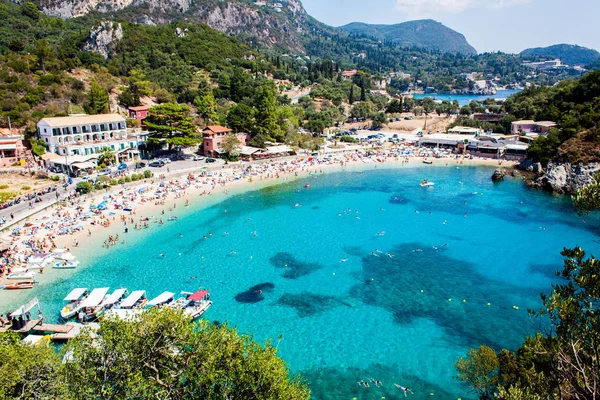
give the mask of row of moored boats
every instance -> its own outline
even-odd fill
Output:
[[[212,304],[208,290],[202,289],[192,293],[182,292],[183,297],[175,298],[175,293],[166,291],[152,299],[148,299],[144,290],[137,290],[130,293],[124,287],[109,293],[109,288],[96,288],[90,291],[86,288],[75,288],[63,299],[67,303],[60,312],[61,316],[65,321],[75,317],[81,322],[89,322],[96,321],[101,315],[114,316],[123,319],[130,320],[135,319],[142,311],[155,307],[169,307],[181,310],[192,319],[199,318]]]

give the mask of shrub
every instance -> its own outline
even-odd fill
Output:
[[[146,170],[143,172],[144,178],[149,178],[153,177],[153,172],[149,170]]]
[[[111,179],[109,183],[110,183],[111,186],[114,186],[118,184],[118,183],[117,179]]]
[[[92,183],[88,181],[82,181],[78,183],[77,186],[76,190],[80,193],[82,194],[86,194],[92,192],[94,189],[94,187]]]
[[[18,162],[15,162],[10,165],[12,166],[18,166],[22,165]]]
[[[350,136],[343,136],[338,139],[342,142],[354,143],[359,141],[358,140]]]
[[[55,175],[51,177],[51,180],[56,182],[60,181],[60,177],[57,175]]]
[[[125,176],[124,178],[124,182],[131,182],[131,177],[129,176]]]
[[[31,187],[26,185],[24,186],[22,186],[21,189],[22,190],[26,191],[31,190]]]
[[[117,184],[118,184],[120,185],[125,183],[125,182],[123,178],[119,178],[117,182]]]
[[[5,189],[7,189],[9,186],[7,184],[3,184],[1,185],[0,186],[0,190]]]
[[[17,193],[13,192],[0,192],[0,204],[3,203],[4,203],[17,196]]]
[[[48,179],[49,177],[48,173],[46,171],[40,170],[35,173],[35,174],[38,179]]]

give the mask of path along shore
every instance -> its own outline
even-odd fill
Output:
[[[156,229],[187,206],[194,208],[218,203],[226,196],[292,180],[306,178],[311,174],[352,170],[365,170],[375,168],[401,168],[407,166],[443,167],[448,166],[481,166],[496,167],[500,164],[509,167],[514,165],[494,159],[453,157],[443,158],[430,158],[432,165],[423,164],[424,157],[414,154],[408,157],[397,150],[365,150],[348,153],[340,153],[326,157],[315,157],[299,156],[292,158],[227,165],[221,170],[210,173],[195,171],[163,179],[156,177],[137,182],[135,186],[113,188],[88,195],[70,197],[64,201],[57,203],[22,221],[1,234],[2,240],[10,242],[10,249],[0,257],[0,285],[12,282],[6,279],[7,274],[17,268],[26,268],[28,259],[37,253],[50,253],[55,248],[66,248],[80,259],[84,268],[86,253],[101,246],[109,247],[118,246],[127,238],[127,233],[135,230]],[[41,273],[35,270],[35,280],[46,285],[57,277],[68,277],[72,270],[53,270],[50,266]],[[0,302],[5,304],[27,295],[29,299],[37,291],[33,290],[0,291]]]

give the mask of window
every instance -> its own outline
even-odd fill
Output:
[[[77,133],[78,131],[77,127],[72,127],[72,133]]]
[[[100,130],[102,131],[106,131],[106,126],[104,124],[100,124]]]
[[[112,150],[116,150],[115,149],[114,145],[110,145],[110,147]]]
[[[62,134],[65,135],[69,134],[69,132],[68,128],[64,127],[66,128],[62,128]]]
[[[120,144],[120,148],[122,151],[125,147],[125,144],[123,143]]]
[[[87,133],[87,126],[82,126],[82,133]]]

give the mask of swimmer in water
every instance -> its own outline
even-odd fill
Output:
[[[340,258],[340,262],[347,262],[347,258],[342,258],[341,260]]]
[[[159,254],[160,257],[164,257],[165,255],[162,253]]]

